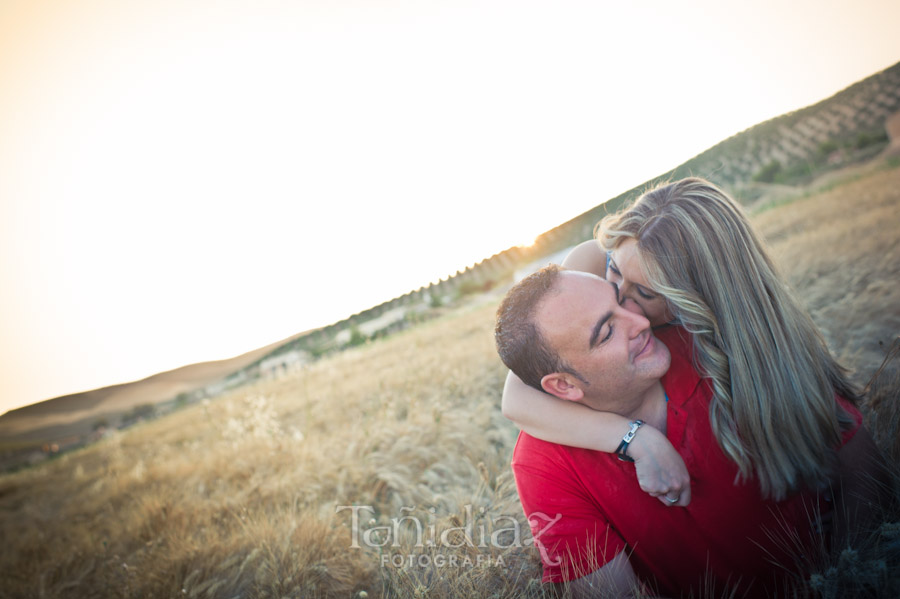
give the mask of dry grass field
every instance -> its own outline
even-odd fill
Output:
[[[517,430],[499,414],[499,400],[505,371],[494,353],[492,330],[496,297],[387,338],[322,360],[296,375],[243,388],[202,405],[195,405],[36,467],[0,477],[0,597],[542,597],[539,560],[519,504],[508,464]],[[821,193],[812,191],[759,210],[754,218],[837,353],[853,367],[862,383],[875,371],[900,327],[900,168],[881,168],[859,173]],[[888,596],[899,582],[889,542],[900,526],[888,516],[881,541],[839,558],[812,583],[825,597],[849,595],[854,584],[872,584],[873,596]],[[866,413],[882,445],[897,465],[900,380],[885,377]]]

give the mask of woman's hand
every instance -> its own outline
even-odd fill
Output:
[[[636,472],[639,484],[643,491],[659,499],[665,506],[687,506],[691,500],[690,478],[685,463],[664,434],[651,426],[643,426],[629,445],[628,453],[635,461]]]
[[[630,421],[621,415],[593,410],[577,403],[553,398],[547,394],[531,388],[510,372],[507,378],[502,400],[502,413],[530,435],[549,442],[614,454],[620,439],[630,428]],[[638,430],[628,448],[628,455],[634,459],[638,481],[642,490],[655,497],[668,506],[688,506],[691,496],[689,475],[683,460],[662,432],[648,424]]]

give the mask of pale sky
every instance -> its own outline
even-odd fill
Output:
[[[694,156],[729,136],[768,118],[812,104],[900,60],[900,3],[892,0],[846,1],[683,2],[344,0],[246,1],[0,0],[0,412],[53,397],[136,379],[194,362],[227,358],[340,319],[440,278],[534,236]]]

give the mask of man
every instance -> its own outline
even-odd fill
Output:
[[[801,571],[817,541],[811,516],[831,508],[813,493],[801,493],[781,502],[765,501],[754,483],[735,483],[738,469],[719,449],[709,422],[710,389],[691,366],[689,339],[682,329],[670,326],[655,338],[646,319],[628,302],[621,302],[616,286],[594,275],[548,266],[512,288],[499,309],[496,336],[501,359],[523,380],[563,400],[577,401],[597,410],[614,412],[663,431],[682,456],[692,477],[692,500],[688,507],[669,508],[640,490],[632,464],[608,454],[543,442],[522,432],[514,452],[513,465],[520,497],[543,561],[545,582],[568,582],[578,596],[619,596],[635,592],[643,584],[666,594],[708,593],[714,597],[734,586],[753,596],[784,590],[791,574]],[[849,409],[861,423],[860,412],[848,405]],[[856,431],[845,434],[845,444]]]

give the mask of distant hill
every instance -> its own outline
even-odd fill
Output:
[[[54,398],[10,411],[0,417],[0,441],[6,447],[25,447],[74,439],[91,433],[97,423],[103,421],[108,426],[115,426],[130,412],[141,406],[154,405],[174,400],[181,394],[186,394],[202,389],[219,381],[255,362],[305,332],[229,359],[193,364],[150,376],[142,380]]]

